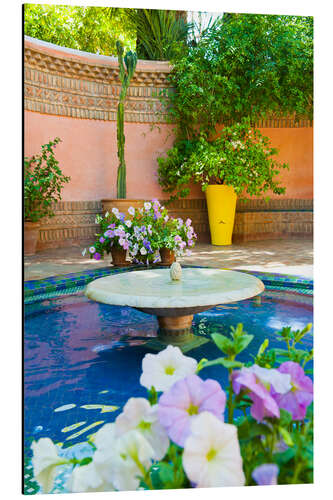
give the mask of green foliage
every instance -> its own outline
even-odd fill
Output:
[[[126,199],[126,167],[124,153],[125,138],[124,131],[124,104],[126,97],[127,91],[136,68],[137,60],[136,52],[128,51],[123,58],[124,48],[120,41],[117,41],[116,45],[119,67],[119,76],[121,83],[121,88],[117,112],[117,143],[118,147],[117,151],[119,162],[117,180],[117,197],[121,199]]]
[[[303,115],[312,118],[313,69],[313,18],[307,17],[243,14],[228,14],[203,32],[198,43],[174,58],[170,81],[176,92],[171,95],[170,121],[177,124],[177,137],[190,139],[202,133],[208,138],[215,133],[216,124],[238,121],[244,117],[249,117],[253,120],[272,114],[285,115],[296,113],[296,118]]]
[[[116,56],[116,41],[120,39],[127,50],[135,50],[136,29],[126,15],[124,9],[113,9],[113,16],[109,15],[108,8],[94,7],[75,7],[63,5],[52,5],[24,4],[24,33],[29,36],[52,43],[74,49],[111,56]]]
[[[300,364],[304,370],[308,362],[310,362],[313,358],[313,350],[308,351],[304,349],[299,349],[295,344],[302,344],[302,338],[312,330],[312,324],[309,324],[301,330],[292,331],[290,327],[285,327],[281,329],[281,331],[276,332],[277,340],[286,343],[287,349],[277,348],[266,350],[268,346],[268,339],[266,342],[266,347],[261,346],[254,360],[254,362],[260,366],[267,368],[273,367],[276,363],[280,364],[286,361],[292,361]],[[313,370],[307,370],[306,373],[311,373]]]
[[[264,418],[263,422],[258,422],[247,413],[253,402],[246,392],[240,392],[237,396],[233,392],[232,377],[233,369],[240,369],[245,364],[235,361],[236,355],[243,351],[253,339],[253,335],[248,335],[243,330],[243,324],[238,324],[236,328],[231,327],[230,337],[214,333],[212,338],[216,346],[227,356],[213,360],[202,359],[198,364],[197,372],[211,366],[218,365],[228,370],[229,376],[228,398],[227,403],[229,423],[234,423],[237,428],[247,486],[256,484],[252,477],[253,469],[262,464],[277,464],[279,468],[278,484],[313,483],[313,403],[308,406],[305,420],[292,421],[292,416],[289,412],[281,408],[279,418]],[[301,364],[302,368],[313,358],[313,351],[298,350],[296,344],[301,343],[304,336],[310,332],[313,325],[309,324],[304,329],[292,331],[291,327],[286,327],[275,333],[277,339],[286,342],[286,349],[272,349],[267,351],[269,343],[267,339],[262,343],[255,358],[254,363],[265,368],[275,368],[283,362],[288,361],[294,361]],[[245,415],[237,418],[233,417],[235,410],[242,411]]]
[[[279,164],[274,157],[277,153],[276,149],[271,147],[270,140],[261,134],[259,130],[251,128],[249,119],[245,118],[240,122],[223,128],[219,136],[214,140],[208,141],[204,135],[192,140],[181,140],[175,143],[174,147],[168,151],[167,156],[158,158],[158,175],[159,182],[165,192],[173,193],[173,197],[183,197],[189,194],[188,184],[191,180],[201,185],[204,191],[208,184],[225,184],[234,187],[236,193],[240,194],[244,191],[250,195],[260,195],[269,190],[277,194],[285,193],[285,188],[281,187],[274,179],[280,168],[288,168],[287,164]]]
[[[127,9],[127,18],[135,25],[137,32],[137,51],[139,58],[150,60],[168,60],[175,56],[180,50],[184,53],[186,50],[186,42],[188,34],[192,28],[192,24],[187,22],[181,17],[177,11],[171,11],[155,9]]]
[[[25,156],[24,163],[24,221],[36,222],[43,217],[55,215],[50,204],[61,199],[61,190],[64,184],[69,182],[70,177],[64,176],[54,155],[54,149],[61,140],[56,137],[53,141],[41,146],[41,153],[33,156],[29,158]]]

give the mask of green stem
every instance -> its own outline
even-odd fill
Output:
[[[231,373],[232,375],[232,369],[230,369],[228,370],[229,374],[229,379],[228,396],[228,400],[227,404],[228,410],[228,423],[233,423],[233,415],[234,411],[233,398],[233,391]]]

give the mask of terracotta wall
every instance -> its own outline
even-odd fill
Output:
[[[26,156],[38,153],[41,145],[58,136],[63,140],[56,148],[56,156],[65,175],[71,176],[71,180],[62,191],[63,201],[57,204],[55,217],[43,220],[39,237],[39,249],[80,244],[84,240],[93,240],[96,230],[95,219],[96,213],[101,213],[100,199],[116,197],[117,156],[116,117],[120,85],[117,58],[95,55],[56,46],[25,36],[24,59],[24,107],[25,111],[24,128],[24,147]],[[245,240],[267,237],[289,237],[293,234],[309,236],[312,232],[313,165],[313,130],[310,121],[297,123],[290,119],[268,119],[257,124],[262,133],[270,138],[273,146],[279,149],[279,160],[290,164],[290,171],[283,171],[280,177],[281,183],[287,187],[285,196],[272,196],[270,204],[262,204],[261,200],[252,200],[244,207],[238,203],[234,234],[236,239]],[[127,94],[125,105],[125,156],[127,167],[127,199],[165,199],[169,197],[161,189],[157,180],[157,157],[167,151],[173,143],[173,127],[167,123],[167,111],[158,96],[162,93],[166,96],[170,89],[167,78],[171,68],[168,62],[139,61]],[[209,240],[206,204],[200,186],[192,186],[190,197],[175,204],[172,209],[172,215],[192,218],[202,241]]]
[[[94,55],[59,47],[26,37],[25,44],[25,154],[29,156],[39,151],[41,145],[58,136],[64,141],[57,148],[57,157],[65,174],[71,176],[71,182],[63,189],[63,199],[67,201],[94,200],[116,196],[117,147],[116,136],[116,116],[117,96],[119,92],[118,64],[115,58]],[[155,93],[168,90],[167,76],[170,70],[167,62],[138,61],[136,73],[129,90],[125,110],[125,155],[127,167],[127,197],[143,199],[155,197],[166,198],[157,181],[157,165],[156,158],[172,145],[172,126],[167,124],[165,112]],[[313,154],[312,129],[306,121],[302,127],[295,128],[291,119],[285,126],[277,120],[273,120],[259,130],[272,139],[272,145],[280,150],[279,160],[289,162],[290,171],[284,171],[280,178],[287,189],[285,198],[311,199],[313,195]],[[190,198],[202,198],[203,194],[197,185],[191,191]]]

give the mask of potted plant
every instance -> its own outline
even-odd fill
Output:
[[[156,199],[151,202],[144,202],[143,219],[146,225],[151,228],[151,240],[152,248],[159,251],[162,265],[170,265],[176,260],[176,256],[183,256],[185,252],[189,253],[194,244],[197,237],[191,224],[191,220],[187,219],[185,223],[182,219],[176,219],[169,217],[167,209],[159,203]]]
[[[132,222],[130,218],[126,218],[125,214],[121,213],[117,208],[113,208],[111,215],[107,212],[104,217],[97,215],[95,222],[100,225],[100,231],[96,236],[97,238],[93,245],[88,248],[89,255],[96,260],[104,259],[104,254],[111,254],[112,258],[112,265],[121,267],[126,266],[129,264],[126,259],[127,252],[132,244],[130,237],[132,236],[133,231],[131,230]],[[87,251],[85,248],[81,254],[85,255]]]
[[[110,212],[114,206],[115,207],[123,211],[127,210],[131,206],[135,205],[138,207],[142,205],[142,202],[137,203],[136,200],[126,200],[126,173],[125,154],[124,115],[124,105],[128,88],[136,68],[137,60],[137,56],[135,52],[128,51],[123,58],[124,49],[122,44],[118,40],[116,44],[119,67],[119,76],[121,83],[121,87],[117,112],[117,151],[119,162],[117,177],[117,200],[107,199],[102,200],[103,212]]]
[[[53,141],[41,146],[41,153],[28,158],[24,157],[24,251],[25,255],[32,255],[35,253],[37,244],[39,227],[39,221],[44,217],[50,217],[55,215],[53,210],[52,203],[61,200],[61,190],[64,184],[69,182],[70,176],[64,176],[54,155],[54,149],[61,140],[57,137]]]
[[[233,230],[237,196],[241,194],[256,195],[261,195],[269,190],[276,194],[283,194],[286,190],[273,179],[279,172],[281,168],[288,168],[287,163],[279,164],[273,157],[278,153],[277,149],[271,147],[270,140],[261,134],[259,130],[251,128],[250,121],[245,118],[240,122],[223,128],[218,137],[210,141],[202,135],[196,140],[179,142],[169,151],[166,158],[158,158],[159,170],[159,181],[164,191],[172,193],[176,191],[175,197],[180,196],[184,197],[189,194],[188,182],[193,181],[201,184],[202,190],[206,192],[206,196],[212,244],[217,245],[230,245]]]

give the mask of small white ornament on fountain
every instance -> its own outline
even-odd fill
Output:
[[[170,276],[172,280],[177,281],[181,280],[182,273],[182,269],[180,264],[178,262],[174,262],[170,267]]]

